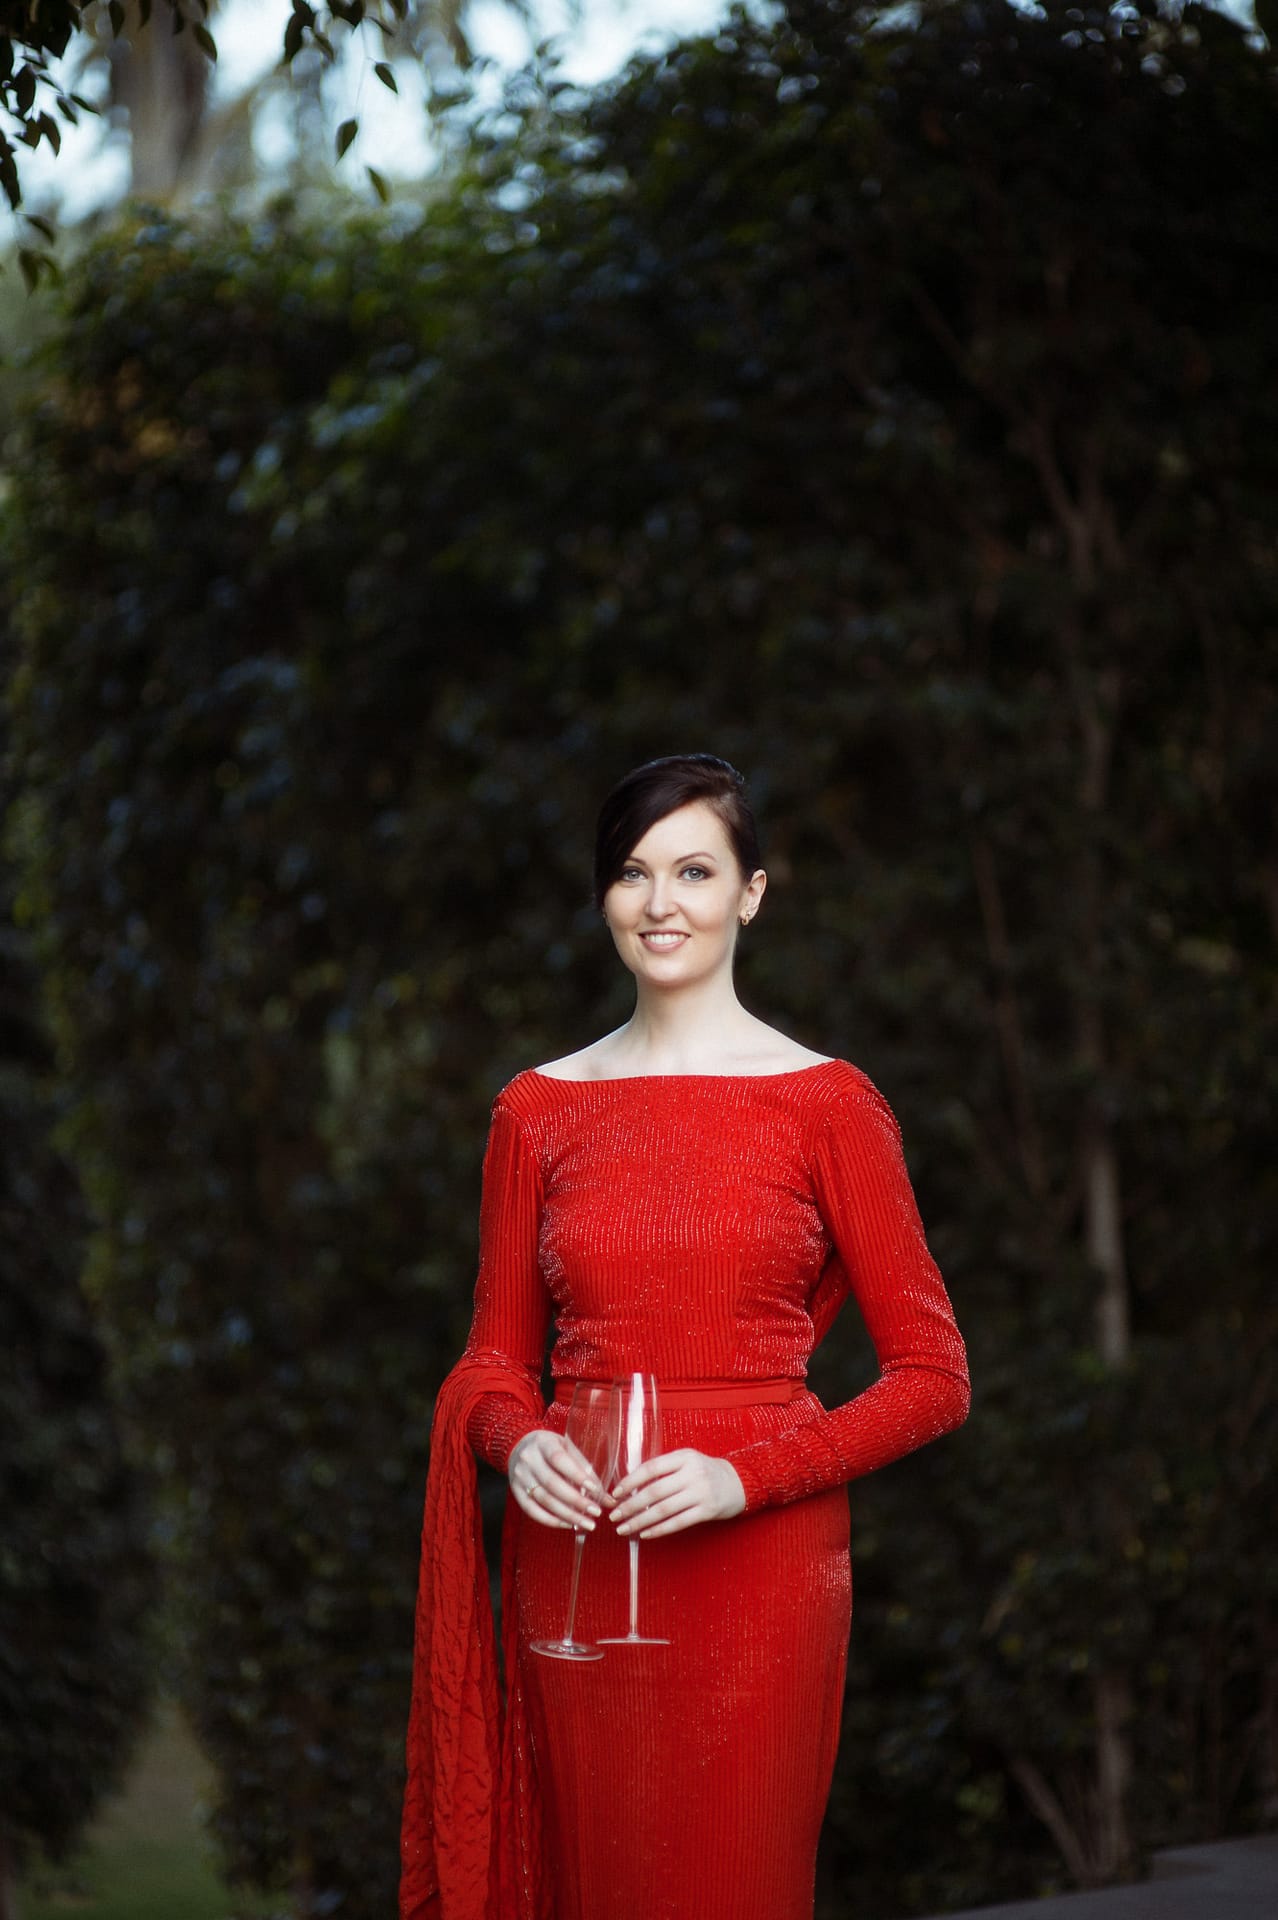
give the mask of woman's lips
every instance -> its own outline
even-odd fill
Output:
[[[655,952],[673,951],[684,943],[688,936],[685,932],[642,932],[639,937],[643,943]]]

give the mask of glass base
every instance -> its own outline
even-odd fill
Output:
[[[604,1657],[600,1646],[563,1639],[555,1640],[536,1640],[529,1643],[531,1651],[549,1657],[581,1662],[598,1660]]]
[[[668,1638],[640,1634],[636,1632],[620,1636],[599,1636],[599,1645],[659,1645],[666,1646],[672,1644]]]

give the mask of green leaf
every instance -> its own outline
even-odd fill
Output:
[[[55,229],[49,220],[41,216],[28,214],[24,216],[28,223],[38,231],[46,239],[52,243],[55,238]]]
[[[42,269],[47,257],[40,252],[27,248],[18,248],[18,262],[29,293],[35,291],[38,286]]]
[[[30,111],[35,99],[37,80],[36,71],[28,63],[19,70],[13,83],[13,91],[19,115],[25,117]]]
[[[374,67],[374,73],[384,86],[394,93],[398,94],[397,82],[393,71],[389,64],[382,62],[377,62]]]
[[[109,0],[108,14],[113,36],[118,37],[123,30],[125,23],[125,8],[121,0]]]
[[[391,199],[391,189],[384,176],[371,166],[366,166],[366,171],[375,193],[380,202],[384,205],[389,204]]]
[[[196,23],[192,29],[195,41],[211,61],[216,62],[218,58],[218,50],[213,36],[206,26]]]
[[[22,197],[19,178],[12,145],[0,134],[0,186],[3,190],[11,208],[16,210],[21,203]]]
[[[352,118],[347,120],[340,125],[337,131],[335,144],[336,148],[336,157],[338,161],[342,159],[357,136],[359,124],[357,119]]]

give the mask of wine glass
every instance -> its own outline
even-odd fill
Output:
[[[584,1486],[589,1487],[588,1475],[598,1483],[598,1489],[606,1488],[615,1477],[620,1435],[620,1395],[615,1385],[577,1381],[574,1389],[566,1423],[565,1439],[581,1458]],[[585,1528],[574,1530],[574,1559],[566,1624],[562,1638],[531,1641],[531,1650],[548,1657],[577,1661],[602,1659],[602,1648],[573,1638],[583,1551],[587,1535]]]
[[[661,1416],[656,1378],[649,1374],[635,1372],[613,1383],[619,1399],[620,1417],[620,1441],[616,1482],[645,1462],[662,1452]],[[633,1536],[628,1539],[629,1555],[629,1631],[623,1636],[600,1636],[600,1644],[647,1645],[669,1645],[667,1638],[639,1633],[638,1625],[639,1540]]]

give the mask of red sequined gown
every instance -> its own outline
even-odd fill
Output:
[[[641,1628],[669,1638],[670,1646],[610,1647],[598,1663],[574,1664],[537,1657],[527,1643],[563,1632],[573,1537],[528,1521],[509,1503],[522,1716],[516,1758],[536,1784],[539,1854],[488,1911],[562,1920],[811,1920],[815,1853],[838,1741],[851,1601],[846,1484],[958,1425],[970,1398],[964,1346],[921,1227],[893,1115],[868,1078],[840,1060],[770,1076],[668,1075],[575,1083],[524,1071],[497,1096],[485,1161],[479,1278],[467,1363],[509,1372],[512,1393],[483,1392],[465,1414],[470,1443],[499,1470],[523,1432],[565,1423],[562,1403],[540,1412],[537,1390],[550,1320],[554,1317],[553,1380],[607,1379],[639,1368],[668,1383],[801,1381],[810,1354],[850,1290],[874,1342],[881,1374],[865,1392],[829,1412],[800,1386],[789,1402],[666,1409],[664,1444],[729,1458],[746,1489],[746,1513],[641,1546]],[[627,1548],[604,1519],[586,1544],[577,1623],[582,1638],[626,1631],[628,1598]],[[406,1898],[404,1914],[441,1912]]]

